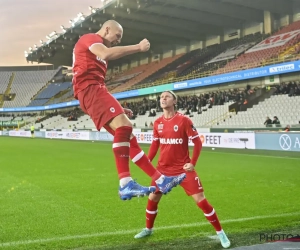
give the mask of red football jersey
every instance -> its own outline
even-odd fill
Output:
[[[76,44],[73,51],[73,85],[74,95],[77,99],[77,94],[88,86],[95,84],[105,84],[104,82],[107,69],[107,62],[95,55],[90,51],[90,47],[95,44],[103,43],[102,37],[97,34],[86,34],[81,37]]]
[[[192,122],[189,118],[180,113],[176,112],[175,116],[169,119],[164,118],[163,116],[159,117],[154,123],[153,132],[153,140],[159,140],[160,144],[160,154],[158,162],[158,168],[163,168],[165,173],[169,173],[169,175],[173,175],[178,174],[183,172],[183,166],[191,161],[189,154],[189,148],[188,146],[189,140],[195,138],[199,136],[197,131]]]

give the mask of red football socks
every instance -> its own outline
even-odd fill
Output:
[[[130,177],[129,162],[129,154],[130,148],[129,150],[130,142],[129,144],[131,134],[132,132],[132,127],[126,126],[122,126],[124,127],[120,127],[115,130],[115,134],[113,142],[113,150],[115,158],[116,165],[118,173],[119,179],[125,178],[126,177]]]
[[[149,199],[148,198],[148,202],[146,210],[146,228],[151,229],[153,228],[156,216],[157,216],[158,209],[158,203]]]
[[[203,212],[206,218],[211,224],[215,229],[217,232],[222,230],[222,228],[218,219],[217,214],[216,214],[214,209],[209,203],[206,199],[203,200],[196,204]]]
[[[150,177],[154,180],[157,180],[161,175],[161,173],[155,169],[151,162],[150,162],[148,158],[140,147],[135,136],[130,141],[130,157],[135,164],[141,169]]]

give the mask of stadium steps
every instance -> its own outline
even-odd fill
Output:
[[[115,88],[112,92],[115,93],[124,91],[128,90],[133,86],[141,82],[146,78],[149,77],[155,73],[162,68],[166,66],[171,63],[183,55],[181,54],[180,54],[173,57],[165,58],[160,61],[153,64],[149,67],[142,73],[131,79],[124,84],[121,85]]]
[[[54,103],[52,101],[61,97],[65,94],[70,91],[69,87],[68,89],[64,90],[53,96],[44,104],[46,105]]]
[[[236,112],[229,111],[213,119],[205,124],[204,125],[203,127],[208,128],[206,127],[210,127],[210,128],[215,125],[217,125],[222,122],[227,120],[228,119],[229,119],[236,115]]]
[[[4,95],[2,95],[2,100],[0,100],[0,107],[3,107],[4,101],[4,96],[10,94],[11,87],[13,83],[15,75],[15,73],[11,73],[13,74],[10,76],[9,82],[6,89],[4,93]]]
[[[0,94],[0,109],[3,105],[4,101],[4,95],[2,94]]]
[[[11,87],[13,83],[15,77],[15,73],[12,73],[12,74],[9,80],[9,83],[5,92],[5,96],[6,95],[10,94]]]
[[[31,99],[31,101],[35,100],[35,99],[41,92],[45,90],[48,86],[49,84],[50,86],[51,82],[49,82],[39,90]]]
[[[38,116],[37,114],[32,117],[28,117],[30,118],[25,119],[23,123],[19,125],[19,128],[24,128],[25,126],[25,129],[28,125],[28,127],[35,123],[35,119],[36,120]]]
[[[258,103],[263,102],[272,96],[276,90],[276,88],[272,88],[269,90],[268,90],[265,88],[261,88],[257,90],[256,93],[247,98],[248,103],[246,104],[240,105],[236,102],[229,107],[229,110],[235,110],[236,112],[243,111],[247,111],[247,109],[253,108],[254,105],[258,105]]]
[[[215,118],[209,122],[204,125],[204,127],[212,127],[216,125],[218,125],[232,118],[240,111],[245,111],[250,108],[251,108],[259,103],[264,101],[272,96],[276,90],[276,88],[270,88],[272,89],[268,90],[265,88],[261,88],[254,94],[249,96],[249,98],[247,98],[248,102],[249,103],[241,105],[236,102],[230,105],[227,112]]]

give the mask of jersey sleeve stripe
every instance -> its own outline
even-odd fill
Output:
[[[153,138],[154,142],[155,141],[159,140],[159,138]]]
[[[191,137],[193,136],[189,137],[192,139],[199,137],[199,135],[195,135],[196,136]]]
[[[92,46],[99,44],[102,44],[103,46],[103,43],[94,43],[89,46],[89,50],[90,50]]]

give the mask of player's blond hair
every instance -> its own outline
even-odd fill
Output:
[[[177,96],[174,92],[170,90],[171,91],[164,91],[170,93],[177,102]]]

